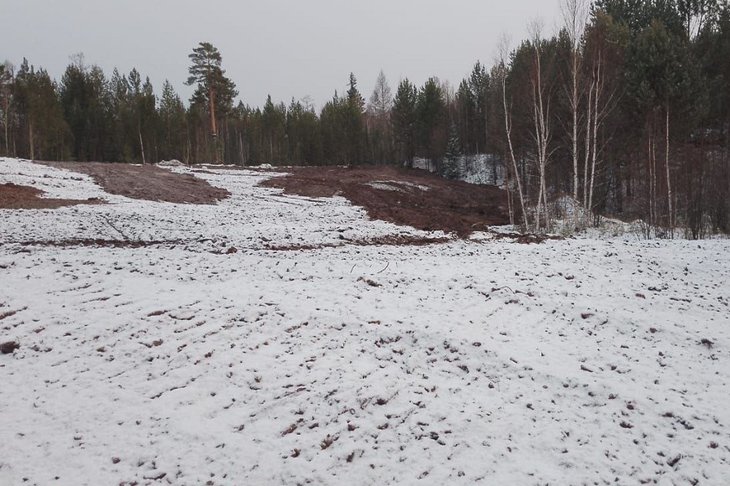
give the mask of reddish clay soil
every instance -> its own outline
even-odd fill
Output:
[[[177,203],[204,204],[215,204],[231,195],[226,189],[214,187],[204,180],[188,174],[180,174],[152,165],[142,166],[120,163],[78,162],[38,162],[46,165],[89,175],[108,193],[139,199]]]
[[[10,183],[0,185],[0,209],[54,209],[65,206],[69,206],[83,204],[97,204],[102,201],[94,198],[86,200],[74,200],[60,199],[42,198],[43,191],[32,187],[17,185]]]
[[[353,204],[363,207],[371,219],[377,219],[428,231],[442,231],[464,237],[475,231],[487,230],[488,226],[509,224],[506,192],[496,187],[475,185],[459,181],[447,180],[424,171],[402,169],[391,167],[369,167],[348,168],[338,167],[311,167],[288,169],[290,174],[261,182],[261,186],[280,188],[286,193],[310,197],[329,197],[340,195],[350,200]]]

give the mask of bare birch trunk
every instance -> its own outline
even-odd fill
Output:
[[[572,120],[571,135],[573,167],[573,200],[578,201],[579,183],[579,162],[578,133],[580,102],[579,87],[580,66],[581,62],[580,53],[580,44],[588,18],[588,6],[586,0],[562,0],[560,4],[564,28],[568,35],[571,44],[570,69],[571,80],[570,101]]]
[[[517,164],[512,141],[511,132],[511,120],[510,113],[507,101],[506,88],[506,73],[507,39],[503,38],[500,44],[500,67],[503,109],[504,115],[505,132],[507,140],[510,158],[519,196],[521,212],[525,228],[529,228],[529,221],[525,204],[525,198],[523,188],[522,181]]]
[[[211,129],[212,136],[213,140],[214,152],[214,160],[216,164],[220,163],[219,153],[218,146],[218,134],[216,121],[215,104],[215,90],[213,86],[211,86],[209,91],[210,103]]]
[[[549,217],[547,209],[546,174],[546,168],[548,161],[548,148],[550,140],[549,115],[549,100],[545,101],[542,73],[542,60],[540,46],[539,26],[533,26],[534,59],[533,98],[533,112],[535,128],[535,139],[537,147],[537,162],[539,174],[539,189],[538,202],[536,210],[536,232],[541,229],[541,214],[544,207],[545,228],[549,225]]]
[[[509,151],[511,161],[517,186],[523,220],[526,228],[529,227],[529,221],[528,219],[525,205],[523,188],[514,152],[511,135],[511,123],[506,98],[506,83],[503,75],[502,85],[504,110],[505,128]]]
[[[650,138],[650,190],[650,209],[651,213],[650,220],[652,226],[656,226],[657,222],[656,195],[656,183],[657,179],[656,174],[656,152],[654,128],[654,124],[652,122],[652,126]]]
[[[5,155],[10,156],[9,128],[9,97],[5,97],[4,118],[5,142]]]
[[[669,153],[670,147],[670,111],[667,103],[666,114],[665,160],[667,187],[668,209],[668,221],[670,232],[673,235],[674,224],[673,211],[672,190],[670,172],[670,157]]]
[[[573,49],[572,56],[572,70],[571,74],[572,78],[571,108],[572,112],[572,146],[573,168],[573,198],[576,202],[578,198],[579,177],[578,172],[579,157],[578,150],[578,112],[579,108],[578,103],[578,52]]]
[[[583,173],[583,207],[587,209],[588,203],[588,192],[589,170],[589,162],[591,159],[591,126],[595,80],[592,80],[589,89],[589,97],[587,105],[586,131],[585,144],[584,172]]]
[[[510,220],[510,225],[514,225],[515,223],[514,211],[513,198],[513,193],[511,185],[512,183],[508,170],[507,172],[505,180],[507,193],[508,211],[509,216]]]
[[[589,213],[593,213],[593,188],[595,187],[596,179],[596,165],[598,161],[598,128],[600,124],[599,118],[600,114],[599,109],[599,103],[601,96],[602,89],[601,70],[601,58],[599,54],[596,76],[595,91],[596,91],[593,97],[593,132],[592,136],[593,140],[593,146],[591,150],[591,177],[590,188],[588,196],[588,206],[587,208]]]

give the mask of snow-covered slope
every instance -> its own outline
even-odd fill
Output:
[[[342,199],[311,200],[253,187],[265,175],[238,170],[199,175],[234,194],[217,206],[174,205],[107,197],[111,204],[44,211],[0,211],[0,341],[15,340],[22,346],[12,354],[0,356],[0,484],[527,484],[726,484],[730,473],[730,385],[730,243],[575,239],[525,246],[504,241],[460,241],[425,247],[344,246],[303,251],[266,251],[264,245],[343,243],[342,239],[417,232],[370,220]],[[104,238],[186,242],[131,248],[25,245],[101,233]],[[100,189],[63,172],[40,168],[69,195],[80,199]],[[23,162],[0,160],[0,183],[37,167]],[[231,245],[240,250],[230,255],[213,252]]]

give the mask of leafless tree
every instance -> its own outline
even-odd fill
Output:
[[[544,212],[545,229],[548,225],[548,218],[546,180],[546,169],[551,155],[550,146],[552,136],[550,110],[551,97],[544,78],[542,25],[539,20],[535,20],[528,26],[533,52],[533,61],[531,77],[534,131],[533,135],[536,152],[536,161],[539,177],[539,187],[535,221],[535,230],[539,232],[542,228],[541,223],[541,216]]]
[[[523,221],[526,228],[529,228],[529,222],[526,209],[524,192],[520,174],[518,169],[512,141],[512,131],[511,108],[510,103],[508,103],[506,84],[507,84],[507,60],[509,53],[509,40],[505,34],[500,41],[498,49],[498,57],[497,72],[501,87],[506,139],[513,173],[517,187]]]
[[[368,109],[373,115],[379,118],[386,118],[391,110],[393,103],[393,99],[391,89],[383,71],[381,70],[378,76],[374,90],[370,98]]]
[[[0,102],[2,102],[3,121],[5,140],[5,155],[10,156],[9,134],[10,116],[10,107],[12,96],[12,86],[14,75],[14,66],[9,62],[7,61],[0,66]]]
[[[582,57],[581,53],[581,41],[586,27],[588,14],[588,5],[586,0],[562,0],[561,6],[564,28],[568,35],[570,46],[570,71],[569,104],[571,111],[571,152],[573,163],[573,200],[578,201],[579,179],[579,116],[581,93],[580,94]]]

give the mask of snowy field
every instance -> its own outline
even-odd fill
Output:
[[[232,197],[212,207],[133,200],[107,194],[86,176],[9,159],[0,159],[0,181],[35,186],[51,197],[104,197],[110,204],[43,210],[0,210],[0,342],[17,341],[21,348],[0,357],[0,484],[122,485],[395,484],[577,485],[592,484],[728,485],[730,476],[730,241],[642,241],[634,236],[606,240],[572,239],[527,245],[481,237],[428,246],[367,246],[369,239],[393,235],[442,236],[371,220],[342,198],[316,199],[281,195],[278,190],[254,187],[267,173],[219,170],[196,175],[231,191]],[[82,246],[66,243],[83,238],[155,244],[140,247]],[[324,246],[319,249],[272,251],[269,247]]]

